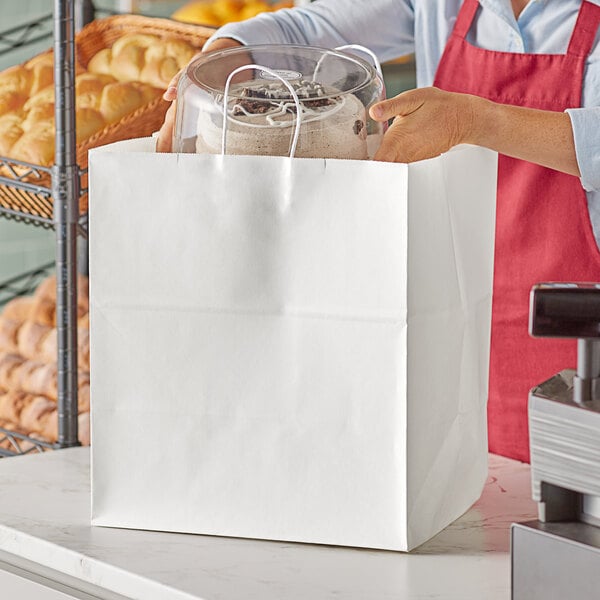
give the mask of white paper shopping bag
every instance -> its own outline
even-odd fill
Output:
[[[486,411],[497,157],[489,151],[465,146],[434,160],[408,165],[353,161],[261,157],[155,154],[150,139],[115,144],[90,152],[90,231],[93,523],[98,525],[405,550],[418,546],[464,512],[480,494],[487,470]]]

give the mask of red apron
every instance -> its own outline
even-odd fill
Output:
[[[529,291],[534,283],[548,281],[600,281],[600,255],[592,230],[585,193],[578,178],[527,162],[500,155],[499,160],[488,415],[489,451],[529,462],[527,407],[529,389],[563,369],[576,367],[576,341],[532,339],[528,334]],[[585,61],[592,47],[600,20],[600,6],[583,1],[566,55],[522,54],[484,50],[467,42],[466,37],[479,7],[478,0],[465,0],[437,71],[434,85],[445,90],[473,94],[501,103],[561,112],[568,108],[580,107]]]

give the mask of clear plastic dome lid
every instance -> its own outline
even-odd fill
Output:
[[[369,53],[366,49],[354,46],[335,50],[289,45],[265,45],[240,47],[203,55],[192,62],[180,79],[179,85],[173,148],[175,152],[217,153],[255,155],[293,155],[298,157],[365,159],[373,156],[381,140],[383,125],[369,118],[368,107],[385,97],[384,85],[377,63],[376,68],[354,52]]]

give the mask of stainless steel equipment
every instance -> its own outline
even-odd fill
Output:
[[[561,283],[536,285],[531,293],[530,331],[535,337],[578,338],[577,370],[567,369],[531,390],[529,400],[529,415],[532,485],[533,498],[539,503],[539,521],[513,525],[511,535],[512,573],[512,600],[597,600],[600,596],[600,284]]]

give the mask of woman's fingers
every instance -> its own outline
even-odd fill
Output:
[[[163,99],[167,101],[174,101],[177,96],[177,88],[179,80],[181,76],[187,67],[187,64],[184,68],[177,72],[175,76],[170,81],[166,90],[163,95]],[[202,53],[198,53],[194,55],[190,61],[190,63],[197,58],[202,55]]]
[[[187,65],[177,73],[172,79],[163,95],[163,99],[172,103],[166,114],[164,122],[159,132],[156,148],[158,152],[172,152],[172,142],[175,117],[175,101],[177,97],[178,85],[180,78],[187,67]],[[228,38],[220,38],[213,41],[208,49],[201,52],[195,55],[190,62],[205,53],[243,45],[236,40]]]
[[[422,106],[424,101],[421,94],[419,94],[420,90],[411,90],[393,98],[382,101],[375,104],[370,108],[370,114],[373,119],[377,121],[386,121],[400,115],[407,115],[417,110]]]
[[[375,156],[375,160],[394,162],[411,162],[435,157],[456,145],[468,141],[473,121],[472,96],[442,91],[436,88],[431,87],[412,90],[373,105],[370,110],[371,117],[378,121],[386,121],[392,117],[395,119],[384,136],[381,146]]]
[[[156,146],[156,152],[172,152],[172,144],[176,107],[176,102],[173,101],[166,114],[165,119],[159,133]]]

